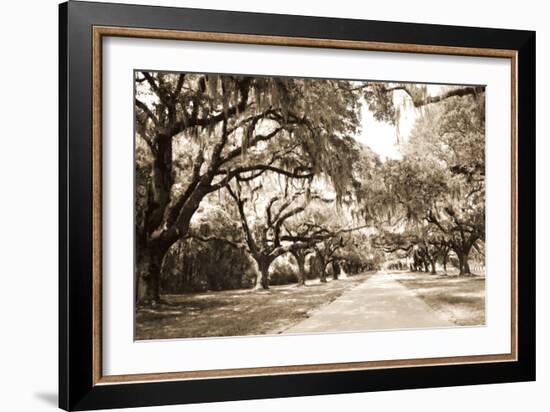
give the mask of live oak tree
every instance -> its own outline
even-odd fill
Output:
[[[315,205],[309,207],[299,219],[291,219],[283,225],[284,233],[280,239],[287,242],[294,242],[289,251],[297,261],[298,267],[298,285],[304,285],[306,279],[305,266],[306,256],[312,253],[319,264],[316,268],[319,272],[320,282],[326,282],[326,267],[331,264],[336,265],[339,258],[335,253],[345,246],[345,238],[358,231],[364,229],[368,225],[353,226],[349,219],[345,218],[345,213],[340,209],[344,206],[325,200],[317,201]],[[333,272],[333,277],[337,280],[337,273]]]
[[[321,283],[326,283],[327,271],[327,267],[332,264],[338,260],[337,252],[345,246],[344,236],[336,236],[325,240],[315,245],[314,249],[316,253],[316,256],[319,262],[319,275]],[[336,275],[335,273],[332,275]]]
[[[164,256],[175,242],[188,234],[191,219],[204,198],[211,193],[221,190],[236,178],[252,179],[268,171],[291,177],[304,178],[323,173],[329,178],[339,194],[347,181],[346,172],[332,161],[341,153],[338,146],[345,146],[359,126],[359,100],[361,96],[349,82],[336,80],[291,79],[159,72],[141,72],[136,74],[136,96],[135,100],[136,136],[139,157],[136,166],[138,208],[136,214],[138,300],[143,304],[161,302],[159,278]],[[296,144],[305,158],[285,155]]]
[[[304,285],[306,278],[306,257],[316,250],[318,244],[331,241],[336,238],[340,239],[346,234],[365,227],[345,227],[343,218],[337,213],[336,193],[321,195],[316,191],[310,180],[294,178],[283,178],[284,183],[280,187],[273,183],[274,174],[270,172],[252,181],[235,178],[235,182],[227,186],[226,190],[233,199],[237,209],[243,233],[244,243],[251,257],[255,260],[259,273],[257,287],[265,289],[269,288],[269,270],[273,262],[279,257],[288,253],[295,257],[298,268],[298,286]],[[326,187],[327,183],[325,180],[320,186]],[[325,273],[323,267],[320,276],[323,277]]]
[[[381,167],[381,172],[383,184],[377,197],[380,211],[376,216],[379,235],[376,239],[376,243],[385,253],[408,257],[412,260],[412,270],[418,270],[436,272],[436,262],[440,255],[440,237],[437,228],[430,225],[426,220],[428,212],[435,206],[438,199],[447,192],[446,175],[436,164],[414,161],[406,157],[401,160],[389,160]]]
[[[423,238],[414,233],[409,232],[395,233],[388,231],[384,232],[378,233],[373,240],[376,247],[385,253],[400,259],[409,258],[412,262],[410,265],[410,269],[414,271],[429,271],[429,262],[427,258],[427,252]]]
[[[257,194],[261,187],[244,188],[240,181],[236,180],[234,186],[227,184],[226,189],[233,199],[237,208],[244,236],[244,240],[249,253],[256,262],[259,274],[259,280],[255,285],[264,289],[269,289],[269,269],[274,260],[283,255],[290,252],[301,257],[301,251],[307,250],[311,246],[304,241],[283,242],[282,237],[283,226],[287,220],[302,213],[306,208],[306,194],[305,190],[299,190],[285,197],[279,194],[272,195],[263,202],[259,202]],[[261,213],[254,213],[256,203],[265,204]],[[303,265],[305,261],[299,261],[300,273],[304,272]],[[252,213],[255,218],[254,224],[250,222]]]
[[[423,265],[425,270],[435,273],[435,264],[439,260],[443,263],[445,271],[450,248],[457,255],[461,275],[470,273],[468,261],[469,252],[476,242],[484,239],[484,208],[481,191],[468,196],[461,177],[453,176],[449,170],[439,169],[433,164],[426,165],[418,162],[409,162],[405,160],[388,165],[390,170],[386,203],[393,225],[385,225],[386,230],[398,231],[392,236],[386,236],[379,242],[387,253],[403,251],[413,258],[413,266],[418,270]]]
[[[164,258],[161,275],[161,282],[162,290],[171,294],[209,290],[224,290],[245,287],[249,287],[254,273],[252,269],[251,260],[246,250],[241,243],[241,229],[232,209],[223,206],[232,200],[222,192],[211,194],[207,196],[191,220],[189,233],[176,242],[169,250]]]
[[[427,211],[425,219],[438,229],[458,258],[460,274],[470,274],[469,255],[473,247],[484,241],[485,237],[485,108],[483,94],[449,99],[437,109],[432,109],[429,130],[426,122],[420,121],[412,135],[409,148],[411,157],[417,161],[432,159],[446,174],[446,190]]]
[[[434,272],[436,256],[446,265],[450,248],[456,255],[459,262],[460,274],[470,274],[469,257],[471,249],[484,240],[485,227],[484,138],[484,100],[483,91],[477,90],[480,94],[455,95],[447,98],[440,104],[426,108],[418,121],[404,150],[405,155],[402,161],[387,162],[384,171],[389,212],[402,217],[402,228],[416,239],[414,253],[415,260],[431,266]]]
[[[319,270],[319,277],[322,282],[326,282],[326,266],[335,260],[329,260],[337,249],[335,248],[329,252],[325,247],[333,243],[338,236],[338,232],[332,232],[324,227],[308,220],[304,222],[300,222],[294,227],[290,228],[289,225],[285,225],[286,233],[282,238],[287,241],[293,242],[294,247],[290,247],[289,251],[294,257],[297,263],[298,269],[298,286],[305,285],[306,279],[305,265],[307,256],[313,253],[315,253],[320,265],[315,269]],[[330,257],[327,255],[331,253]]]
[[[328,263],[324,258],[324,246],[332,241],[336,235],[335,232],[345,224],[340,213],[338,213],[338,206],[342,206],[329,199],[324,202],[310,202],[306,210],[299,216],[286,222],[283,227],[284,231],[283,238],[288,241],[295,242],[299,242],[303,247],[297,248],[293,248],[289,251],[295,258],[298,268],[298,285],[304,285],[306,280],[305,265],[307,256],[312,255],[310,270],[319,272],[319,276],[322,282],[326,282],[326,267]],[[325,194],[327,188],[324,188]]]

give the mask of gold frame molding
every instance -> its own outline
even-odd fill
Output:
[[[93,26],[93,86],[92,170],[93,190],[93,215],[92,219],[93,235],[93,260],[92,265],[93,287],[93,385],[157,381],[198,379],[265,375],[344,371],[389,368],[517,361],[518,348],[517,333],[517,294],[518,290],[517,273],[517,187],[518,183],[517,168],[517,52],[512,50],[473,48],[326,39],[205,32],[164,30],[121,27]],[[102,368],[102,171],[102,39],[109,36],[114,37],[141,38],[285,46],[327,48],[393,52],[504,58],[511,59],[511,225],[512,230],[511,249],[511,353],[482,355],[338,363],[210,370],[119,375],[103,375]]]

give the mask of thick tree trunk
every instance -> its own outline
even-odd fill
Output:
[[[433,260],[430,262],[431,270],[431,274],[434,275],[436,274],[435,260]]]
[[[206,179],[196,186],[181,209],[178,220],[156,238],[149,238],[147,242],[144,242],[145,246],[138,248],[138,255],[137,259],[148,263],[141,268],[142,274],[140,282],[143,290],[141,302],[146,303],[157,303],[161,302],[160,293],[160,274],[162,262],[165,255],[172,245],[188,233],[190,222],[194,214],[199,207],[202,200],[208,193],[208,185],[212,179]],[[149,229],[147,233],[153,233],[157,226],[153,226],[153,230]]]
[[[470,275],[471,273],[469,264],[468,260],[469,256],[470,248],[466,248],[458,252],[456,252],[459,260],[459,266],[460,268],[459,275]]]
[[[462,275],[463,273],[463,258],[462,251],[460,250],[454,250],[458,260],[459,271],[459,275]]]
[[[319,270],[319,278],[321,283],[325,283],[327,282],[326,269],[327,264],[324,258],[318,250],[316,253],[316,259],[315,259],[317,270]]]
[[[156,304],[161,303],[160,276],[162,263],[164,256],[166,250],[160,249],[149,250],[147,249],[138,250],[137,263],[137,272],[136,276],[137,280],[136,291],[136,295],[137,303],[140,305]]]
[[[149,256],[138,249],[136,267],[134,277],[135,275],[135,301],[136,305],[141,304],[143,296],[148,295],[149,293],[147,285],[149,273]]]
[[[306,273],[305,272],[305,257],[304,255],[300,253],[299,253],[294,254],[294,255],[297,261],[298,267],[298,286],[304,286],[305,284]]]
[[[423,261],[422,257],[421,257],[417,251],[413,253],[413,264],[414,270],[415,272],[419,272],[422,271]]]
[[[298,267],[298,271],[297,275],[298,281],[297,283],[299,287],[305,285],[306,279],[305,261],[307,255],[307,251],[303,249],[297,249],[289,251],[296,260]]]
[[[471,272],[468,259],[468,255],[464,255],[463,260],[463,274],[468,275],[472,274],[471,273]]]
[[[268,269],[266,269],[261,271],[260,284],[261,288],[264,289],[269,289],[269,278]]]
[[[272,262],[266,258],[260,257],[254,257],[257,263],[259,275],[259,280],[257,277],[255,288],[258,289],[269,289],[269,268]]]
[[[320,282],[323,283],[327,283],[327,279],[326,266],[325,262],[322,259],[320,262]]]
[[[333,280],[338,280],[338,279],[340,272],[340,268],[339,264],[335,261],[332,262],[333,270]]]
[[[169,240],[158,242],[152,247],[149,242],[151,234],[155,232],[162,221],[167,207],[170,202],[170,192],[173,181],[172,170],[172,142],[171,137],[160,134],[157,138],[158,144],[158,151],[152,165],[150,185],[148,189],[149,193],[148,209],[146,214],[144,227],[137,233],[138,241],[137,253],[136,295],[136,302],[141,305],[161,303],[160,282],[160,273],[163,259],[170,246],[177,241],[179,237]]]

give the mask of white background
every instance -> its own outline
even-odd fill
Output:
[[[103,45],[103,100],[104,104],[103,147],[104,194],[103,271],[104,373],[108,375],[291,365],[510,353],[510,206],[511,186],[505,176],[510,176],[510,122],[502,122],[510,113],[510,87],[511,65],[509,60],[454,56],[413,55],[409,54],[250,45],[209,44],[202,42],[177,42],[166,40],[107,38]],[[134,173],[133,122],[133,69],[144,68],[198,72],[255,73],[274,75],[383,79],[474,84],[485,84],[487,88],[486,138],[487,162],[487,258],[488,278],[486,292],[486,327],[438,328],[402,331],[383,331],[346,334],[306,334],[290,336],[274,336],[133,342],[133,285],[134,272],[133,235],[134,231],[132,178]],[[265,347],[270,347],[269,356],[265,356]]]
[[[0,359],[0,409],[8,411],[42,411],[55,409],[57,384],[57,1],[12,2],[4,6],[1,15],[2,52],[1,80],[2,146],[0,152],[0,173],[2,185],[0,255],[2,259],[0,313],[2,324]],[[167,407],[163,410],[198,411],[273,411],[300,409],[362,411],[367,410],[447,411],[484,410],[515,411],[527,408],[535,411],[548,409],[547,390],[550,386],[550,360],[548,352],[550,332],[548,295],[550,283],[541,258],[537,264],[538,382],[527,383],[299,398]],[[544,2],[530,0],[490,2],[464,0],[460,2],[416,1],[359,2],[351,0],[315,2],[280,0],[276,2],[204,0],[200,1],[161,1],[147,0],[149,4],[167,5],[386,20],[529,29],[537,30],[537,117],[542,121],[550,109],[547,99],[549,65],[550,32]],[[548,126],[540,120],[537,126],[538,210],[542,212],[549,207],[546,176],[550,176]],[[550,229],[548,217],[540,212],[537,217],[537,255],[542,258],[548,245],[546,234]]]

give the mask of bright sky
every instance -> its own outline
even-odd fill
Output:
[[[362,129],[361,134],[356,137],[356,140],[370,147],[376,153],[380,156],[381,160],[401,158],[400,146],[398,141],[402,144],[408,141],[411,132],[417,119],[420,115],[420,110],[415,108],[410,102],[404,92],[399,91],[394,93],[394,104],[400,108],[400,120],[398,126],[393,125],[376,120],[366,106],[363,107],[362,114]],[[427,90],[429,95],[438,95],[445,86],[439,85],[428,85]]]

